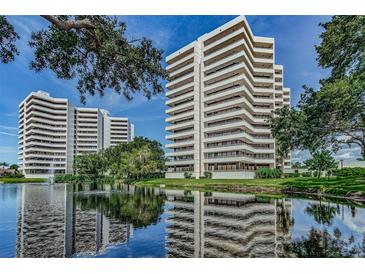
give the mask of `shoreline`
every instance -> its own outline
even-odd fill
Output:
[[[34,183],[39,182],[39,183],[43,182],[47,182],[48,180],[44,178],[0,178],[0,184],[4,184],[19,183]]]
[[[160,187],[168,189],[182,189],[206,191],[219,191],[239,193],[249,193],[279,195],[285,195],[296,194],[310,196],[334,198],[351,200],[355,202],[365,202],[365,178],[332,178],[328,179],[305,178],[301,177],[299,178],[267,179],[226,180],[214,179],[154,179],[136,182],[133,184],[137,186]]]

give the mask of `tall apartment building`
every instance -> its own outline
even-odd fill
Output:
[[[194,177],[203,176],[205,171],[211,171],[214,178],[252,178],[256,169],[260,167],[274,167],[276,163],[275,146],[267,120],[275,109],[286,105],[290,107],[290,89],[283,87],[283,66],[275,64],[275,51],[273,38],[254,36],[245,18],[240,16],[220,27],[200,37],[195,41],[168,56],[166,60],[170,80],[166,86],[168,90],[166,104],[168,108],[165,112],[170,116],[165,119],[169,124],[165,129],[170,133],[165,137],[170,143],[165,146],[173,151],[166,155],[171,159],[167,162],[168,170],[166,177],[175,178],[182,177],[185,171],[192,172]],[[290,167],[290,157],[285,162],[286,167]]]
[[[134,126],[129,122],[128,118],[116,117],[110,117],[109,112],[103,109],[78,107],[73,106],[67,99],[57,98],[52,98],[48,93],[39,91],[37,92],[32,92],[19,104],[19,154],[20,168],[26,177],[47,177],[53,174],[73,173],[73,156],[89,153],[95,153],[109,147],[124,142],[130,142],[134,137]]]

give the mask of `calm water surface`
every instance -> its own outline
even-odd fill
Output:
[[[123,186],[121,191],[113,192],[75,192],[71,185],[25,184],[0,184],[0,257],[365,257],[365,212],[364,205],[296,198],[285,198],[275,199],[247,194],[170,190],[155,188],[138,188]]]

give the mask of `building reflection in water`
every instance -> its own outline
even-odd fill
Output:
[[[206,193],[195,191],[189,193],[182,191],[166,191],[170,215],[168,219],[168,233],[166,246],[168,257],[284,257],[284,244],[291,241],[290,229],[291,225],[291,202],[287,199],[260,199],[253,195],[222,193]]]
[[[171,190],[144,188],[135,188],[131,186],[124,186],[121,192],[91,194],[74,193],[72,185],[25,185],[21,187],[22,197],[18,213],[16,257],[70,257],[81,254],[97,254],[103,252],[108,245],[127,243],[135,228],[145,228],[151,224],[159,223],[162,212],[167,213],[165,248],[167,257],[283,257],[284,244],[291,242],[291,228],[292,222],[291,199],[272,199],[260,198],[254,195],[207,192]]]
[[[95,254],[103,251],[110,244],[127,242],[129,237],[133,234],[133,225],[113,218],[107,217],[103,211],[103,205],[101,204],[94,208],[87,208],[83,207],[82,203],[77,203],[77,195],[74,194],[72,185],[34,185],[30,186],[25,184],[22,187],[22,202],[18,213],[17,232],[17,242],[16,253],[17,257],[70,257],[76,254],[88,253]]]

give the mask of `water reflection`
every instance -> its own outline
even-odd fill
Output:
[[[311,200],[286,198],[274,199],[247,194],[170,190],[124,186],[117,192],[79,192],[71,185],[22,184],[18,185],[18,189],[0,193],[8,193],[19,202],[16,227],[16,257],[83,257],[87,256],[122,257],[227,257],[365,257],[365,210],[359,207]],[[0,232],[2,224],[0,219]]]
[[[105,250],[108,245],[115,243],[126,243],[135,228],[143,227],[159,221],[159,216],[163,211],[164,197],[152,189],[136,189],[127,187],[123,192],[113,193],[95,193],[91,194],[75,193],[73,185],[22,185],[22,202],[18,216],[17,249],[17,257],[70,257],[76,254],[96,254]]]
[[[352,234],[349,238],[342,237],[342,232],[336,227],[332,235],[327,229],[322,230],[315,228],[311,228],[307,236],[302,236],[300,240],[297,240],[287,246],[287,253],[300,258],[342,258],[361,257],[365,257],[365,235],[364,235],[362,243],[355,243],[355,238]]]
[[[259,199],[253,195],[232,194],[224,193],[210,193],[194,192],[188,195],[182,191],[168,191],[168,202],[171,206],[168,230],[167,247],[169,257],[279,257],[283,252],[284,243],[290,239],[291,200],[283,199],[277,200]]]

